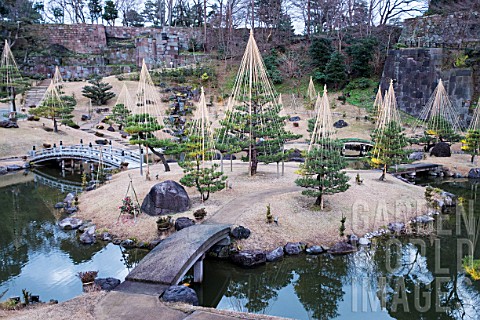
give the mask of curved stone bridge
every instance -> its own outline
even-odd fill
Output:
[[[203,275],[203,262],[204,254],[214,245],[220,242],[228,237],[230,230],[230,225],[220,224],[199,224],[181,230],[174,233],[159,244],[149,253],[140,262],[130,273],[126,278],[126,282],[139,282],[151,284],[168,285],[177,285],[189,270],[194,266],[194,282],[201,282]]]
[[[141,158],[138,152],[133,152],[130,150],[125,150],[114,148],[110,146],[89,146],[81,144],[79,145],[65,146],[61,146],[39,150],[38,151],[34,150],[30,151],[26,161],[36,164],[46,161],[59,159],[60,160],[74,159],[75,160],[90,160],[98,163],[103,162],[105,165],[119,168],[122,163],[128,163],[128,168],[136,168],[141,166]]]

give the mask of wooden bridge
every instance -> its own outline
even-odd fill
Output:
[[[119,291],[123,291],[135,293],[156,294],[162,294],[169,286],[178,284],[190,269],[194,267],[194,282],[202,282],[203,278],[203,261],[205,254],[212,246],[227,239],[230,232],[230,225],[220,224],[199,224],[181,230],[174,233],[159,244],[141,260],[139,264],[127,275],[126,280],[118,288]]]
[[[63,179],[57,178],[41,172],[33,170],[34,178],[34,182],[49,186],[50,187],[58,189],[63,193],[70,192],[80,193],[83,189],[81,183]]]
[[[111,146],[96,146],[79,144],[81,145],[61,146],[39,150],[33,150],[28,153],[27,161],[34,164],[38,164],[46,161],[57,160],[66,160],[70,159],[77,160],[86,160],[104,164],[108,166],[119,168],[124,164],[128,164],[128,168],[139,168],[142,164],[142,158],[139,153],[131,150],[125,150],[114,148]]]
[[[392,174],[397,175],[402,175],[407,174],[414,175],[419,172],[439,172],[443,167],[443,166],[439,164],[427,163],[415,163],[411,164],[406,164],[398,165],[397,167],[393,167],[393,165],[390,169]]]

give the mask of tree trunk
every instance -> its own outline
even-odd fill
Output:
[[[58,133],[58,127],[56,118],[54,115],[53,119],[54,127],[54,132],[57,133]]]
[[[472,154],[471,157],[471,163],[475,162],[474,161],[475,154]]]
[[[10,89],[11,91],[12,101],[11,99],[12,107],[12,112],[15,112],[15,114],[17,110],[16,109],[16,103],[15,99],[16,95],[15,87],[11,87]]]
[[[387,168],[386,164],[385,164],[383,169],[381,177],[378,179],[381,181],[385,181],[386,179]]]
[[[251,148],[251,161],[250,166],[251,164],[250,171],[251,176],[255,175],[257,172],[258,163],[257,152],[255,145],[252,145]]]
[[[167,161],[166,160],[165,155],[156,151],[150,146],[147,147],[153,152],[151,153],[153,153],[160,158],[161,161],[164,166],[165,172],[169,172],[170,170],[170,168]]]

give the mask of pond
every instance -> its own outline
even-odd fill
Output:
[[[26,178],[21,173],[1,177],[5,182],[8,178],[9,183],[2,183],[3,187],[0,187],[0,250],[0,293],[2,301],[14,296],[22,296],[22,288],[35,295],[39,295],[41,301],[48,301],[52,299],[63,301],[70,299],[82,293],[83,288],[80,279],[76,276],[79,271],[99,270],[98,277],[114,277],[123,281],[128,273],[145,254],[144,250],[126,250],[116,245],[99,242],[91,246],[83,245],[77,240],[75,231],[63,231],[56,224],[57,220],[63,217],[61,212],[54,208],[54,204],[63,200],[66,194],[62,194],[59,190],[51,188],[34,181],[34,173],[29,173]],[[50,171],[48,176],[55,175],[57,171]],[[78,181],[78,177],[72,176],[73,180]]]
[[[373,241],[371,248],[346,256],[333,256],[329,255],[288,257],[281,261],[253,269],[242,269],[227,262],[208,260],[205,265],[205,283],[196,288],[202,305],[222,309],[250,312],[302,319],[480,319],[480,285],[464,275],[460,259],[468,253],[467,242],[472,239],[467,232],[463,216],[453,214],[445,217],[442,230],[438,231],[436,236]],[[422,181],[473,201],[473,216],[480,219],[479,195],[474,184],[467,181],[443,180]],[[478,247],[475,251],[475,257],[479,259]]]

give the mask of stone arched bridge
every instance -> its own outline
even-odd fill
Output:
[[[128,275],[125,282],[120,285],[117,290],[135,293],[156,294],[160,294],[170,286],[178,284],[190,269],[194,267],[194,282],[201,282],[203,277],[203,259],[205,254],[211,247],[227,238],[230,232],[230,225],[220,224],[207,224],[205,223],[192,226],[176,232],[164,240],[143,258],[140,262]]]
[[[101,162],[106,165],[118,168],[123,164],[128,164],[128,168],[137,168],[141,166],[142,159],[139,153],[131,150],[125,150],[114,148],[111,146],[96,146],[79,144],[81,145],[63,146],[61,145],[56,147],[39,150],[33,150],[28,153],[27,161],[34,164],[38,164],[46,161],[55,160],[87,160],[99,163]]]

